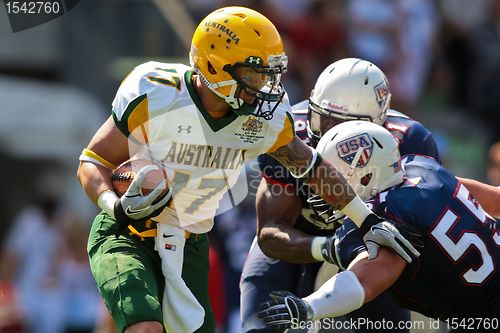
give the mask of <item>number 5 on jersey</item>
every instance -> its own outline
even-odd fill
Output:
[[[469,268],[462,276],[467,283],[472,284],[480,284],[486,280],[495,270],[495,265],[486,245],[479,235],[473,231],[466,231],[461,233],[459,237],[455,240],[450,237],[450,234],[455,225],[460,222],[460,218],[452,209],[447,208],[439,220],[431,231],[431,235],[448,255],[454,263],[458,262],[474,246],[481,256],[482,262],[479,266]],[[489,218],[481,207],[475,202],[471,200],[470,193],[463,184],[459,184],[455,196],[455,198],[473,214],[481,224],[486,225]],[[493,238],[496,244],[500,246],[500,236],[494,231]]]

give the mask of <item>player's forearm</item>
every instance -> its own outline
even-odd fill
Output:
[[[393,253],[389,249],[381,248],[379,256],[376,259],[368,260],[366,252],[361,252],[351,264],[347,271],[340,272],[327,281],[315,292],[303,299],[311,306],[314,319],[319,319],[329,317],[335,317],[343,315],[355,310],[374,299],[391,286],[399,277],[407,264],[400,257]]]
[[[323,160],[316,168],[307,182],[311,189],[323,198],[327,202],[335,208],[345,213],[358,227],[362,225],[368,215],[372,213],[363,202],[356,194],[354,190],[338,170],[330,163],[327,161]]]
[[[88,162],[81,162],[78,168],[77,176],[85,192],[91,201],[97,204],[98,198],[100,194],[107,190],[112,190],[111,177],[111,170],[101,166]]]
[[[311,244],[313,237],[291,226],[280,224],[271,224],[261,229],[258,235],[258,242],[261,249],[266,256],[276,259],[292,263],[310,263],[317,262],[313,257],[311,253]]]
[[[480,204],[487,213],[496,218],[500,218],[500,187],[496,187],[491,185],[485,184],[478,181],[472,179],[462,178],[456,177],[461,181],[474,197],[478,200]]]
[[[356,194],[347,181],[337,169],[327,161],[323,160],[318,166],[315,171],[309,179],[308,184],[314,192],[320,195],[324,200],[332,205],[336,209],[341,210],[355,198]]]
[[[281,147],[269,155],[276,159],[282,164],[288,168],[293,176],[305,180],[311,188],[327,202],[337,209],[343,211],[356,225],[361,226],[367,217],[372,213],[357,195],[347,181],[337,169],[329,162],[321,159],[314,149],[308,146],[298,138],[294,138],[294,140],[285,146]]]
[[[309,305],[312,310],[313,320],[318,320],[318,319],[342,316],[359,308],[365,303],[365,295],[364,290],[357,277],[352,271],[344,271],[335,275],[326,282],[316,291],[303,299]]]
[[[376,259],[368,260],[368,252],[361,252],[351,263],[348,268],[348,270],[354,273],[363,288],[365,295],[365,303],[369,302],[377,297],[383,292],[394,284],[406,267],[406,262],[389,248],[381,247],[379,250],[379,254]]]

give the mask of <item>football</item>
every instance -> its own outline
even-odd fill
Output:
[[[141,189],[142,195],[146,195],[160,183],[165,178],[167,186],[162,193],[162,195],[167,193],[168,189],[168,179],[165,170],[160,163],[152,160],[144,159],[135,159],[133,160],[127,160],[111,172],[111,180],[115,193],[120,197],[125,193],[138,172],[144,167],[150,165],[155,165],[159,167],[159,169],[150,171],[147,173],[145,178],[141,185]]]

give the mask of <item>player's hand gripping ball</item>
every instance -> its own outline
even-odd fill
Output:
[[[146,159],[138,159],[134,160],[127,160],[115,169],[113,171],[111,177],[113,188],[118,197],[122,197],[128,189],[130,185],[135,178],[140,169],[152,165],[159,167],[147,172],[141,182],[140,187],[142,195],[147,195],[164,180],[166,181],[166,186],[159,196],[161,196],[167,193],[169,189],[168,179],[165,171],[161,164],[155,161]]]
[[[117,229],[115,234],[117,237],[130,225],[141,223],[160,214],[169,203],[172,197],[172,191],[168,183],[168,179],[165,170],[161,164],[150,160],[129,160],[122,164],[112,172],[111,179],[114,191],[120,198],[115,202],[114,211],[115,218],[117,222]]]

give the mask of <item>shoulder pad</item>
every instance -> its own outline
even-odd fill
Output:
[[[299,112],[303,112],[307,113],[309,102],[308,100],[304,100],[300,102],[293,105],[292,108],[292,110],[295,114],[295,111]]]
[[[411,119],[411,118],[404,114],[398,111],[391,109],[389,109],[386,116],[403,118],[407,119]]]
[[[296,109],[293,112],[294,125],[294,129],[297,137],[298,137],[302,140],[308,143],[309,139],[308,135],[307,134],[307,113],[298,113]]]
[[[292,111],[294,122],[294,129],[297,136],[302,140],[308,143],[309,139],[307,135],[307,122],[308,104],[308,100],[304,100],[298,103],[297,103],[292,106]]]
[[[138,66],[127,76],[121,84],[112,103],[112,112],[114,121],[117,127],[128,137],[140,124],[144,124],[150,119],[169,111],[173,102],[183,94],[186,94],[184,75],[191,68],[181,64],[168,64],[156,62],[149,62]]]
[[[119,88],[112,105],[115,117],[120,120],[127,110],[129,106],[134,103],[137,99],[147,97],[147,101],[149,110],[156,110],[164,108],[169,105],[183,86],[184,76],[185,72],[191,68],[181,64],[171,64],[156,62],[148,62],[138,66],[124,79]]]

